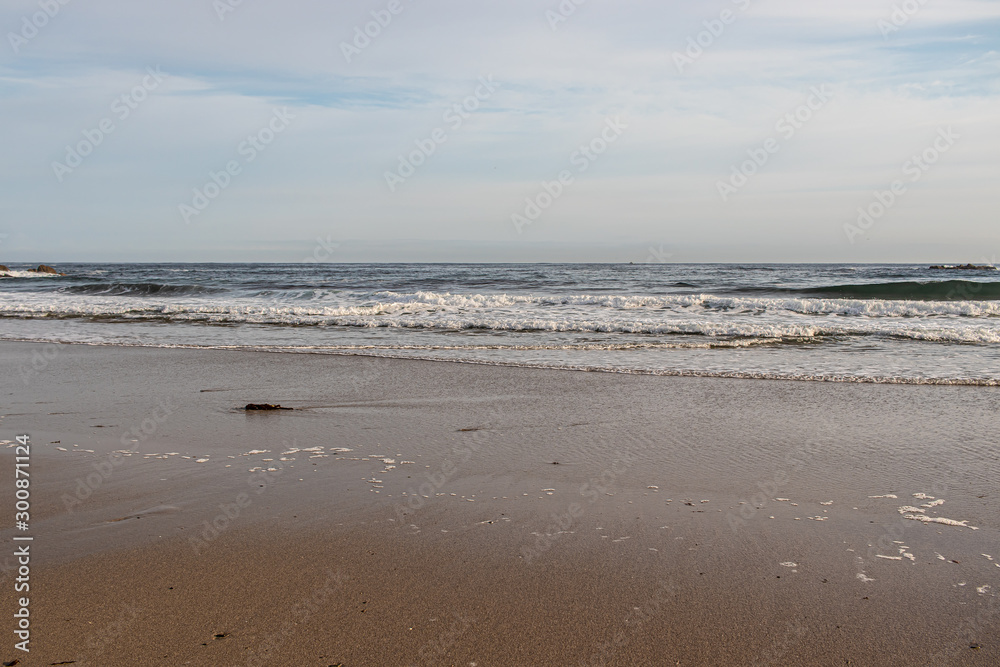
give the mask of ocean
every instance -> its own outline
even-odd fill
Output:
[[[11,265],[12,277],[0,278],[0,339],[115,345],[259,349],[278,352],[365,355],[616,372],[802,380],[1000,386],[1000,274],[995,270],[931,270],[927,265],[755,264],[59,264],[66,277],[27,273],[28,265]]]

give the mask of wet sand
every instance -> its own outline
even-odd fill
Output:
[[[3,343],[4,401],[0,440],[25,432],[32,438],[31,654],[16,651],[9,639],[0,658],[26,665],[405,665],[1000,665],[1000,591],[998,392],[995,388],[835,384],[622,375],[336,356]],[[248,414],[237,408],[251,402],[280,403],[293,411]],[[0,492],[13,503],[13,449],[4,444],[8,467]],[[13,613],[13,571],[1,572],[7,608]]]

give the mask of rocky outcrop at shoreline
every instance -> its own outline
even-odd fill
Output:
[[[28,272],[34,273],[65,276],[66,274],[57,270],[51,266],[43,264],[40,264],[36,269],[28,269]],[[11,269],[4,265],[0,265],[0,274],[7,274],[5,275],[0,275],[0,277],[10,277]]]
[[[54,268],[47,265],[41,264],[35,269],[29,269],[29,272],[38,273],[43,273],[55,275],[66,275],[58,271]]]

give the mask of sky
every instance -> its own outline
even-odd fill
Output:
[[[699,3],[637,0],[382,0],[348,2],[237,0],[153,0],[136,4],[105,0],[6,0],[0,7],[0,262],[274,261],[993,262],[1000,256],[1000,0],[716,0]]]

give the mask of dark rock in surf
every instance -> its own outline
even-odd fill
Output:
[[[996,270],[996,267],[992,265],[982,265],[966,264],[964,265],[933,265],[928,268],[931,270],[975,270],[979,271],[984,270]]]
[[[54,268],[47,265],[41,264],[35,269],[29,269],[29,272],[37,273],[41,273],[55,275],[67,275],[58,271]]]

